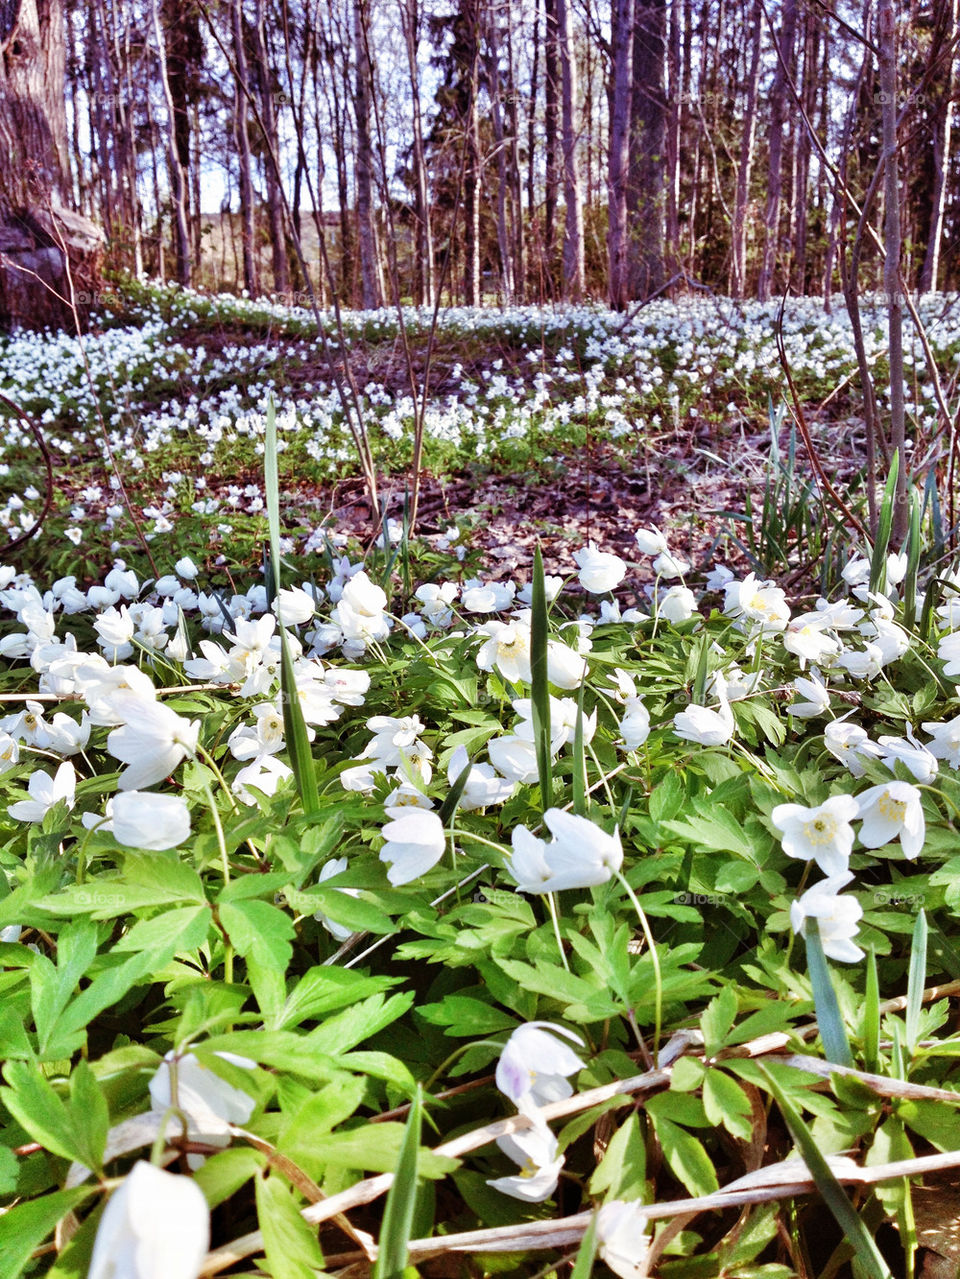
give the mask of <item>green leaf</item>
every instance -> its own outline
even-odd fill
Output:
[[[738,1000],[735,990],[727,984],[711,1001],[701,1015],[700,1028],[704,1038],[704,1049],[707,1056],[713,1056],[726,1044],[726,1040],[735,1020],[738,1008]]]
[[[247,1181],[266,1165],[266,1156],[263,1152],[244,1146],[233,1146],[205,1159],[201,1167],[192,1174],[203,1192],[210,1207],[215,1208],[232,1197]]]
[[[442,803],[438,815],[445,828],[452,820],[456,812],[459,802],[473,766],[472,761],[468,758],[467,762],[454,781]]]
[[[722,1126],[734,1136],[746,1141],[752,1136],[752,1110],[750,1102],[740,1085],[722,1070],[709,1069],[704,1079],[703,1096],[704,1109],[708,1120],[716,1126]]]
[[[579,685],[577,700],[577,710],[573,748],[572,798],[574,814],[585,817],[587,804],[586,773],[586,763],[583,731],[585,679]]]
[[[597,1234],[598,1214],[594,1213],[584,1234],[569,1279],[589,1279],[592,1274],[598,1246]]]
[[[32,1253],[55,1229],[57,1225],[72,1209],[98,1191],[98,1186],[85,1186],[74,1189],[60,1191],[14,1205],[0,1216],[0,1279],[19,1279],[28,1265]]]
[[[373,1279],[402,1279],[408,1256],[408,1248],[418,1189],[418,1166],[419,1146],[422,1123],[422,1092],[418,1085],[409,1113],[393,1182],[387,1196],[378,1244],[378,1255],[373,1270]]]
[[[852,1067],[853,1062],[846,1031],[822,945],[818,921],[809,919],[805,921],[804,930],[809,974],[813,991],[819,1029],[826,1059],[835,1064]]]
[[[109,1112],[106,1099],[88,1062],[81,1058],[72,1072],[70,1080],[70,1111],[77,1142],[83,1148],[82,1163],[96,1173],[101,1172],[109,1125]]]
[[[465,1038],[481,1037],[502,1030],[516,1028],[516,1019],[503,1011],[481,1000],[466,995],[447,995],[438,1003],[424,1005],[417,1008],[417,1014],[429,1023],[447,1027],[445,1034]]]
[[[57,966],[43,955],[37,955],[30,971],[32,1009],[41,1053],[45,1052],[57,1028],[58,1019],[74,993],[80,980],[94,960],[97,950],[97,928],[90,920],[81,920],[67,926],[59,935],[57,947]]]
[[[646,1147],[637,1112],[633,1112],[612,1137],[601,1162],[589,1180],[589,1194],[597,1196],[607,1193],[607,1199],[632,1200],[644,1198],[646,1190]]]
[[[72,1114],[63,1100],[43,1075],[36,1063],[12,1061],[6,1063],[4,1071],[9,1087],[0,1088],[0,1097],[11,1114],[32,1138],[54,1154],[71,1161],[83,1162],[86,1151],[82,1136],[76,1133]]]
[[[869,1072],[875,1072],[879,1069],[880,1013],[879,988],[876,952],[871,948],[868,954],[863,1013],[864,1068]]]
[[[316,1279],[316,1275],[324,1269],[316,1228],[307,1223],[302,1216],[291,1191],[276,1174],[258,1176],[255,1183],[257,1215],[264,1242],[264,1247],[272,1279]]]
[[[775,1098],[792,1137],[822,1197],[835,1218],[847,1240],[853,1245],[858,1261],[866,1273],[876,1279],[892,1279],[891,1273],[874,1240],[837,1180],[800,1114],[768,1069],[761,1063],[756,1063],[765,1078],[768,1088]]]
[[[711,1194],[719,1188],[715,1170],[701,1142],[680,1126],[662,1115],[653,1115],[654,1124],[664,1157],[671,1170],[692,1196]]]
[[[886,587],[886,560],[892,526],[897,480],[900,465],[899,452],[894,449],[879,513],[876,539],[874,543],[871,560],[869,587],[871,592],[883,593]]]
[[[270,903],[251,899],[242,899],[235,902],[222,902],[219,906],[220,921],[239,955],[252,954],[261,964],[271,964],[284,973],[292,958],[292,941],[295,931],[292,921],[286,913]]]
[[[186,906],[167,911],[149,920],[139,920],[112,948],[111,954],[133,951],[174,953],[178,951],[186,951],[201,944],[205,939],[209,930],[210,918],[210,908],[205,904]]]

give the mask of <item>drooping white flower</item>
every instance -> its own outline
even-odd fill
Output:
[[[960,678],[960,630],[951,633],[940,639],[938,647],[938,657],[945,662],[943,674],[949,678]]]
[[[189,807],[183,796],[130,790],[117,792],[112,801],[112,831],[117,842],[131,848],[157,851],[173,848],[184,842],[190,836],[191,824]]]
[[[517,1027],[510,1036],[501,1052],[495,1075],[496,1087],[524,1113],[533,1115],[540,1106],[572,1096],[573,1089],[567,1077],[581,1070],[584,1063],[564,1039],[585,1047],[581,1038],[572,1032],[551,1022],[535,1021]]]
[[[722,673],[717,671],[714,678],[714,690],[718,698],[718,710],[693,704],[685,710],[675,714],[673,718],[674,732],[680,739],[708,746],[718,746],[729,742],[733,735],[735,725],[726,694],[726,683]]]
[[[602,594],[615,589],[623,579],[628,568],[625,563],[618,555],[599,551],[592,541],[587,547],[575,552],[573,557],[579,568],[578,578],[584,589],[592,594]]]
[[[353,929],[334,920],[319,910],[313,917],[338,941],[343,942],[353,934]],[[317,881],[319,885],[348,869],[348,859],[344,856],[326,862],[320,870]],[[336,887],[335,891],[354,897],[359,895],[360,889],[349,887]]]
[[[609,1268],[622,1279],[646,1279],[646,1258],[650,1248],[649,1220],[643,1205],[638,1201],[611,1200],[600,1208],[597,1215],[596,1233],[599,1255]]]
[[[787,713],[796,718],[813,718],[830,710],[830,697],[827,685],[813,672],[810,680],[798,676],[793,682],[792,687],[797,696],[806,697],[806,701],[795,702],[787,708]]]
[[[515,789],[514,783],[499,775],[490,764],[472,764],[460,800],[460,808],[464,811],[473,811],[502,803],[511,797]],[[466,749],[461,743],[452,753],[448,766],[448,781],[452,786],[469,762]]]
[[[162,1114],[172,1106],[182,1111],[187,1120],[189,1133],[194,1140],[202,1140],[218,1145],[226,1145],[230,1137],[230,1125],[244,1125],[255,1109],[255,1099],[248,1092],[233,1085],[209,1068],[193,1053],[177,1054],[171,1050],[165,1056],[149,1085],[152,1111]],[[220,1051],[213,1054],[230,1064],[248,1071],[257,1065],[253,1060],[230,1052]]]
[[[107,735],[108,752],[127,766],[120,774],[118,785],[121,790],[142,790],[162,780],[175,770],[186,756],[195,754],[199,735],[200,720],[189,721],[161,702],[154,700],[142,700],[126,705],[127,721]]]
[[[882,761],[893,771],[895,762],[899,759],[918,782],[929,784],[937,775],[939,768],[938,757],[930,750],[916,739],[911,726],[907,724],[906,737],[880,736],[877,740]]]
[[[231,784],[231,790],[242,803],[253,806],[257,800],[247,788],[252,787],[267,796],[273,796],[282,782],[292,775],[292,769],[276,756],[264,754],[257,756],[237,772]]]
[[[560,689],[571,690],[579,688],[586,674],[587,664],[584,658],[571,647],[559,640],[549,639],[547,643],[547,677],[549,682]]]
[[[676,578],[682,578],[690,570],[690,563],[686,560],[665,548],[653,561],[652,567],[657,576],[669,580]]]
[[[538,775],[538,765],[535,745],[532,741],[513,734],[488,739],[487,750],[491,763],[501,774],[514,783],[527,784],[536,780]]]
[[[190,1177],[172,1174],[142,1160],[134,1165],[131,1171],[109,1199],[98,1226],[87,1279],[196,1279],[208,1249],[210,1233],[209,1208],[199,1185]]]
[[[496,1143],[507,1156],[520,1166],[521,1171],[514,1175],[488,1180],[487,1184],[504,1194],[531,1203],[543,1202],[554,1192],[565,1159],[557,1154],[558,1142],[545,1124],[540,1123],[521,1131],[499,1137]]]
[[[867,642],[862,650],[848,649],[843,650],[836,659],[836,664],[841,666],[853,679],[872,680],[880,673],[884,664],[883,650],[876,644]]]
[[[16,821],[40,822],[59,801],[66,801],[67,809],[73,809],[75,802],[76,774],[73,764],[64,761],[53,777],[39,771],[32,773],[28,781],[28,791],[30,798],[12,803],[8,808],[9,815]]]
[[[696,611],[696,598],[692,590],[688,586],[676,585],[664,592],[654,591],[652,598],[653,604],[658,615],[667,621],[675,624],[690,619]]]
[[[795,933],[801,933],[806,919],[816,919],[824,954],[841,962],[855,962],[863,957],[864,951],[852,941],[859,931],[858,922],[864,912],[855,898],[839,898],[840,889],[853,880],[852,872],[844,871],[816,883],[791,904],[790,912],[791,924]]]
[[[824,731],[824,742],[827,750],[839,760],[855,778],[863,777],[865,770],[863,759],[878,756],[881,749],[870,740],[866,731],[861,727],[842,718],[828,723]]]
[[[655,525],[648,528],[638,528],[634,535],[635,541],[641,554],[652,556],[660,555],[668,550],[668,544],[665,536]]]
[[[806,861],[814,860],[826,875],[836,875],[846,871],[854,839],[854,832],[850,822],[858,816],[858,801],[852,796],[843,794],[831,797],[822,804],[811,808],[792,803],[778,805],[772,810],[771,821],[782,833],[783,852],[788,856]]]
[[[386,841],[379,854],[380,860],[389,864],[388,879],[394,886],[408,883],[427,873],[443,856],[446,842],[444,828],[440,818],[436,813],[416,808],[405,810],[403,815],[386,823],[381,831]]]
[[[929,751],[937,758],[947,761],[950,767],[956,769],[960,768],[960,714],[944,722],[922,722],[922,729],[931,735],[931,740],[926,744]]]
[[[897,780],[869,788],[857,797],[862,824],[859,833],[860,842],[867,848],[878,848],[898,838],[905,856],[912,860],[920,853],[925,839],[925,822],[919,790],[913,784]]]
[[[544,821],[553,836],[550,842],[537,839],[526,827],[515,827],[512,836],[513,855],[508,869],[517,882],[518,892],[543,893],[595,886],[606,882],[622,867],[623,853],[618,830],[609,835],[586,818],[551,807],[544,814]],[[544,867],[549,874],[543,878]]]

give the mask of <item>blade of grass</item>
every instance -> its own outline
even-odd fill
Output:
[[[916,619],[916,603],[918,570],[921,551],[921,503],[918,495],[914,489],[910,495],[910,518],[908,538],[908,560],[903,591],[903,608],[904,626],[908,629],[912,629]]]
[[[877,535],[872,552],[869,585],[871,592],[883,593],[886,586],[886,559],[892,527],[893,509],[900,463],[898,452],[895,450],[891,459],[890,467],[879,514]]]
[[[456,778],[446,796],[439,810],[439,816],[444,826],[448,825],[454,816],[473,765],[469,758],[467,763]]]
[[[417,1194],[417,1170],[422,1120],[422,1091],[419,1083],[409,1113],[393,1183],[387,1195],[378,1246],[378,1255],[372,1271],[372,1279],[401,1279],[408,1262],[408,1245],[410,1240]]]
[[[532,582],[531,635],[531,694],[533,727],[541,795],[541,805],[544,812],[552,806],[551,730],[547,668],[548,622],[544,573],[541,551],[539,545],[535,549]]]
[[[924,909],[920,909],[915,924],[912,937],[905,1018],[907,1053],[912,1057],[916,1050],[919,1034],[919,1027],[927,962],[928,930]]]
[[[302,807],[308,818],[320,809],[315,772],[309,740],[298,693],[292,659],[282,618],[277,614],[277,625],[281,649],[281,686],[284,735]],[[271,577],[273,590],[278,593],[281,585],[280,564],[279,480],[278,475],[276,417],[272,397],[267,406],[264,457],[264,469],[269,538],[269,560],[268,591]]]
[[[856,1257],[866,1274],[875,1279],[892,1279],[891,1273],[875,1242],[827,1163],[810,1130],[793,1104],[787,1097],[766,1066],[760,1063],[759,1068],[766,1078],[768,1087],[775,1099],[792,1137],[822,1197],[855,1251]]]
[[[852,1067],[853,1061],[845,1028],[823,949],[817,920],[807,919],[804,929],[809,976],[811,981],[818,1023],[826,1059],[835,1064]]]
[[[864,1063],[865,1070],[872,1073],[877,1073],[879,1069],[880,1009],[878,972],[875,951],[871,948],[868,958],[863,1019]]]

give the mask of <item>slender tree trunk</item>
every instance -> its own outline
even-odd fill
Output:
[[[666,134],[667,201],[666,210],[666,259],[675,265],[679,257],[680,145],[680,133],[682,104],[684,96],[684,84],[682,75],[681,46],[680,0],[672,0],[670,7],[668,45],[668,84]]]
[[[496,28],[497,16],[487,8],[487,91],[489,96],[497,169],[497,236],[503,301],[505,305],[513,305],[515,290],[515,281],[511,239],[508,221],[508,167],[500,88],[499,48]]]
[[[186,184],[177,149],[175,108],[168,75],[165,41],[160,19],[158,0],[151,0],[152,22],[157,46],[160,83],[166,110],[166,145],[168,172],[171,190],[171,201],[174,224],[174,239],[177,279],[180,284],[190,285],[191,276],[190,245],[186,214],[187,200]]]
[[[231,0],[231,9],[234,61],[236,69],[236,80],[234,96],[234,133],[238,152],[240,214],[244,288],[252,298],[260,295],[259,265],[256,247],[251,151],[249,138],[248,107],[250,88],[243,24],[242,0]]]
[[[730,287],[732,296],[739,298],[743,296],[746,287],[747,251],[746,213],[748,205],[756,121],[762,35],[762,9],[760,0],[755,0],[750,37],[750,59],[746,88],[746,99],[742,129],[732,230]]]
[[[613,0],[611,36],[612,65],[611,70],[608,223],[608,261],[610,306],[621,311],[628,302],[627,259],[627,193],[633,66],[634,0]]]
[[[935,42],[932,56],[940,55],[944,61],[944,70],[939,78],[942,86],[936,109],[933,142],[933,162],[934,178],[926,248],[918,286],[923,293],[936,290],[947,195],[947,177],[950,165],[953,104],[956,81],[955,67],[956,55],[955,45],[958,29],[958,0],[939,0]]]
[[[780,36],[778,42],[780,53],[775,69],[771,97],[768,186],[764,220],[764,244],[757,289],[759,299],[766,302],[770,298],[779,245],[784,135],[788,106],[788,93],[785,67],[790,65],[794,48],[797,12],[795,0],[783,0]]]
[[[260,103],[260,111],[265,147],[264,167],[271,246],[271,256],[274,292],[282,296],[289,294],[290,288],[284,217],[283,194],[280,187],[280,175],[274,165],[273,157],[279,167],[281,154],[273,76],[267,44],[263,0],[256,0],[254,22],[252,32],[256,63]]]
[[[888,325],[888,351],[890,375],[890,440],[900,459],[894,506],[892,534],[894,548],[899,550],[906,535],[908,515],[907,492],[908,459],[905,453],[905,412],[903,374],[902,317],[903,305],[899,275],[902,242],[901,238],[899,172],[897,141],[897,48],[896,17],[893,0],[878,0],[878,39],[880,84],[882,97],[881,115],[884,159],[884,287],[887,297]]]
[[[560,168],[558,160],[560,81],[557,12],[557,0],[544,0],[545,26],[545,189],[543,241],[547,262],[547,277],[553,280],[554,252],[556,241],[556,210],[558,201]]]
[[[506,41],[507,73],[506,80],[507,98],[505,106],[506,124],[509,140],[509,187],[511,196],[514,266],[514,287],[519,300],[523,300],[525,275],[525,244],[523,220],[522,185],[520,162],[520,144],[519,93],[516,86],[512,28],[509,21],[506,26]]]
[[[412,105],[412,152],[416,226],[415,244],[417,261],[418,299],[421,304],[433,306],[435,301],[435,257],[430,212],[430,196],[423,138],[419,71],[417,61],[419,38],[419,0],[404,0],[401,6],[401,13],[407,57]]]
[[[463,129],[465,153],[463,169],[464,259],[464,301],[467,306],[479,306],[481,301],[480,225],[480,195],[481,173],[478,105],[479,9],[480,0],[462,0],[461,16],[464,26],[464,71],[465,81],[461,97],[464,112]]]
[[[665,164],[665,114],[666,0],[637,0],[634,23],[632,96],[627,205],[631,228],[628,244],[628,264],[629,296],[634,299],[648,296],[664,284]]]
[[[561,107],[565,218],[562,264],[563,293],[565,298],[577,300],[582,297],[585,285],[584,272],[584,237],[579,170],[577,155],[577,132],[575,114],[577,95],[576,67],[572,45],[569,0],[556,0],[556,11],[561,79]]]
[[[361,303],[364,309],[377,309],[382,301],[379,285],[378,255],[376,231],[373,215],[373,154],[370,130],[370,102],[372,87],[372,69],[370,64],[367,31],[366,0],[354,0],[356,75],[355,97],[356,140],[355,172],[357,233],[359,249],[361,284]]]

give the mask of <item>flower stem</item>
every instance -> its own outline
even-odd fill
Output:
[[[654,1067],[658,1068],[658,1059],[662,1022],[662,1002],[663,990],[659,957],[646,915],[634,891],[621,871],[617,870],[616,877],[631,901],[640,922],[651,958],[654,974],[655,990],[653,1055]]]
[[[554,893],[545,894],[548,905],[560,955],[565,971],[570,971],[568,962],[565,953],[559,925],[559,917]]]

